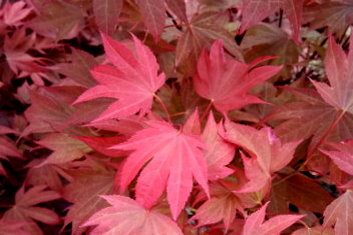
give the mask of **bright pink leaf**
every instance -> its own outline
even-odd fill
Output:
[[[115,195],[109,196],[102,196],[111,206],[104,209],[94,214],[83,226],[99,225],[89,234],[96,235],[105,235],[120,234],[133,235],[137,234],[142,235],[182,235],[182,232],[175,222],[166,216],[152,211],[148,211],[135,201],[127,197]]]
[[[155,57],[149,48],[142,44],[142,42],[134,36],[133,37],[135,48],[135,53],[122,43],[115,41],[109,37],[102,34],[103,39],[103,43],[108,60],[116,66],[102,65],[96,67],[91,71],[95,79],[98,81],[99,85],[89,89],[80,96],[75,102],[76,103],[85,101],[101,97],[109,97],[118,99],[119,100],[110,105],[107,110],[102,113],[95,121],[99,121],[107,119],[127,117],[138,112],[143,115],[151,109],[154,93],[165,83],[165,77],[163,73],[158,74],[159,66]]]
[[[122,192],[135,177],[143,166],[148,162],[147,166],[143,169],[138,179],[136,187],[136,200],[147,208],[150,208],[162,194],[165,188],[167,187],[168,200],[172,214],[175,220],[185,205],[193,186],[193,176],[208,195],[207,172],[207,167],[205,158],[202,149],[205,147],[199,136],[185,133],[181,130],[174,129],[169,123],[157,122],[148,122],[149,127],[137,132],[134,136],[125,143],[120,144],[113,147],[115,149],[130,150],[134,150],[127,159],[121,171],[121,186]]]
[[[298,220],[304,216],[300,215],[282,215],[276,216],[264,222],[265,217],[266,209],[269,203],[267,203],[257,211],[249,216],[246,220],[243,230],[242,235],[252,235],[256,234],[261,235],[278,235],[285,229],[293,224]]]
[[[263,82],[271,77],[281,70],[282,66],[264,66],[256,68],[252,68],[265,59],[258,59],[251,64],[247,64],[231,59],[226,58],[224,54],[222,41],[218,40],[212,45],[209,54],[205,49],[202,53],[198,61],[197,68],[197,74],[193,77],[195,89],[200,96],[210,100],[218,111],[222,112],[226,112],[233,109],[241,107],[248,104],[257,103],[265,103],[255,96],[247,94],[254,86]]]

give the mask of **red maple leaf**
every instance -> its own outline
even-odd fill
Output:
[[[271,178],[271,174],[279,170],[288,164],[292,159],[296,147],[300,141],[292,142],[284,144],[275,136],[269,127],[262,128],[260,131],[252,127],[238,124],[227,121],[225,124],[225,133],[222,133],[223,137],[230,142],[242,147],[253,157],[249,158],[242,152],[242,159],[244,163],[245,173],[249,181],[239,190],[236,192],[255,192],[269,185]]]
[[[193,185],[193,176],[208,195],[207,172],[207,164],[202,150],[205,146],[199,136],[190,134],[174,128],[171,124],[165,122],[151,121],[147,123],[149,127],[139,131],[125,143],[120,144],[113,147],[114,149],[129,150],[134,150],[127,159],[121,171],[121,190],[123,191],[135,177],[143,166],[148,162],[147,166],[143,169],[138,179],[136,187],[136,197],[137,201],[149,209],[162,194],[165,188],[167,187],[168,200],[172,214],[174,219],[176,219],[184,206],[191,192]]]
[[[352,77],[353,73],[353,37],[351,34],[350,41],[350,48],[349,52],[347,56],[341,47],[337,44],[332,36],[330,37],[327,52],[325,59],[325,68],[327,76],[331,86],[326,85],[328,84],[312,81],[320,95],[325,101],[327,103],[345,112],[349,112],[353,114],[353,81]]]
[[[212,45],[209,53],[204,49],[197,64],[197,74],[193,77],[195,89],[199,95],[211,101],[216,109],[221,112],[226,112],[233,109],[241,107],[248,104],[257,103],[265,103],[255,96],[247,94],[250,89],[275,75],[283,67],[279,66],[265,66],[254,68],[254,66],[261,62],[272,57],[259,58],[249,65],[232,59],[225,58],[223,48],[223,44],[221,40],[218,40]]]
[[[101,97],[109,97],[119,99],[113,103],[94,121],[98,121],[107,119],[127,117],[138,112],[142,116],[151,109],[154,93],[165,83],[165,75],[162,73],[158,74],[159,66],[155,57],[150,49],[142,44],[142,42],[134,36],[133,37],[135,48],[135,53],[133,52],[122,43],[115,41],[106,35],[102,34],[104,48],[108,59],[114,66],[108,65],[99,65],[90,71],[99,84],[83,93],[75,102],[76,103],[90,100]]]
[[[280,8],[282,8],[290,22],[293,29],[293,35],[295,40],[299,42],[299,35],[300,29],[302,22],[302,18],[303,6],[304,0],[260,0],[262,1],[256,0],[243,0],[243,14],[242,23],[240,31],[243,32],[258,23],[262,20],[271,15]]]

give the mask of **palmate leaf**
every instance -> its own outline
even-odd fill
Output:
[[[24,227],[26,231],[28,231],[32,234],[36,234],[41,235],[43,233],[37,224],[33,220],[39,221],[43,223],[50,224],[54,225],[60,222],[59,216],[53,211],[46,208],[35,206],[37,204],[42,203],[53,200],[59,199],[60,195],[54,191],[46,190],[44,189],[48,186],[43,185],[37,186],[31,188],[25,192],[24,187],[21,187],[19,191],[16,193],[15,200],[15,205],[10,209],[6,211],[3,217],[3,220],[8,221],[18,221],[29,222]]]
[[[353,210],[353,191],[349,190],[345,192],[345,193],[335,200],[329,205],[327,207],[324,213],[324,227],[330,228],[334,224],[335,234],[346,235],[350,235],[353,230],[353,216],[352,218]]]
[[[83,226],[98,225],[90,234],[95,235],[111,235],[120,234],[133,235],[137,234],[142,235],[181,235],[183,234],[175,222],[166,216],[152,211],[148,211],[135,201],[127,197],[115,195],[109,196],[100,196],[108,202],[111,206],[104,209],[94,214]]]
[[[284,144],[277,138],[269,127],[262,128],[261,130],[257,130],[252,127],[233,123],[226,121],[225,124],[225,130],[222,136],[228,141],[244,148],[251,156],[251,158],[246,157],[242,152],[242,158],[244,165],[246,175],[249,180],[238,192],[255,192],[262,189],[267,186],[268,187],[271,181],[271,174],[286,166],[292,160],[295,149],[301,140]]]
[[[327,144],[337,150],[327,150],[321,149],[319,150],[329,156],[338,167],[343,171],[351,175],[353,175],[353,140],[343,143],[329,143]]]
[[[133,37],[135,48],[135,53],[122,43],[115,41],[108,36],[102,34],[104,48],[108,59],[114,66],[106,65],[101,65],[96,67],[92,70],[92,74],[99,84],[89,89],[80,96],[75,102],[76,103],[90,100],[101,97],[109,97],[119,99],[110,105],[95,121],[100,121],[108,119],[126,117],[139,112],[142,116],[151,109],[154,93],[165,83],[165,75],[162,73],[158,74],[159,66],[155,57],[149,48],[142,44],[142,42],[134,36]]]
[[[312,81],[315,87],[321,96],[325,101],[327,103],[338,109],[342,110],[344,112],[349,112],[353,115],[353,37],[351,34],[350,41],[350,49],[348,55],[346,55],[342,48],[335,42],[332,36],[330,38],[326,56],[325,57],[325,70],[329,81],[331,86],[326,85],[328,84]]]
[[[340,0],[336,1],[325,1],[320,3],[312,4],[305,8],[304,7],[304,12],[303,17],[305,23],[309,22],[312,29],[316,29],[324,27],[328,27],[330,32],[334,32],[343,33],[347,26],[349,26],[353,21],[353,2],[350,0]]]
[[[86,228],[80,227],[85,221],[95,213],[100,210],[108,206],[108,203],[98,195],[107,195],[113,193],[114,185],[114,171],[102,170],[76,169],[68,173],[73,177],[73,181],[65,187],[63,197],[68,201],[74,204],[68,208],[68,213],[65,219],[65,226],[72,222],[72,230],[73,234],[82,234]]]
[[[275,133],[282,141],[286,142],[309,138],[312,137],[309,149],[315,146],[325,134],[328,129],[337,118],[341,112],[332,106],[326,103],[314,89],[285,88],[290,91],[297,97],[298,101],[286,104],[275,108],[266,118],[267,121],[280,120],[286,120],[275,127]],[[341,141],[353,138],[353,134],[347,126],[353,126],[353,115],[349,113],[345,113],[325,139],[328,141]]]
[[[226,50],[232,55],[239,60],[243,60],[243,57],[240,51],[239,46],[235,43],[233,35],[225,29],[224,25],[220,21],[222,22],[223,15],[213,12],[206,12],[201,14],[200,14],[193,17],[185,32],[182,35],[178,41],[176,49],[176,65],[183,71],[188,75],[194,75],[196,63],[199,58],[201,52],[204,47],[209,48],[213,42],[219,39],[223,39],[223,44]]]
[[[138,179],[136,187],[136,200],[147,208],[152,207],[167,187],[167,196],[173,218],[176,219],[185,205],[193,186],[193,177],[199,183],[204,191],[208,194],[207,173],[207,164],[202,150],[205,146],[199,135],[193,135],[174,128],[171,124],[164,122],[151,121],[147,123],[150,126],[138,132],[126,142],[112,147],[114,149],[129,150],[133,150],[123,165],[121,172],[121,180],[120,184],[122,192],[136,176],[144,164],[148,162],[147,166],[143,169]]]
[[[228,230],[235,218],[236,212],[237,210],[244,214],[244,207],[242,204],[241,199],[232,192],[236,185],[236,183],[222,179],[221,180],[215,181],[210,184],[210,188],[211,198],[204,203],[197,209],[196,214],[189,220],[197,220],[198,222],[197,226],[200,227],[205,225],[210,224],[216,223],[220,221],[223,221],[226,230]]]
[[[251,235],[255,234],[264,235],[278,235],[285,229],[293,224],[298,220],[304,216],[300,215],[282,215],[276,216],[264,222],[267,207],[269,203],[267,203],[257,211],[249,216],[246,220],[243,230],[242,235]]]
[[[256,0],[243,0],[243,16],[242,23],[240,31],[243,32],[261,21],[272,14],[280,8],[282,8],[290,22],[293,29],[293,36],[298,43],[299,39],[299,33],[302,22],[302,16],[303,6],[304,0],[260,0],[262,1]]]
[[[93,10],[96,22],[100,30],[104,33],[110,35],[113,33],[118,22],[118,18],[123,6],[123,0],[94,0],[93,3]]]
[[[197,64],[197,73],[193,78],[195,90],[202,97],[210,100],[217,110],[225,113],[233,109],[241,107],[248,104],[257,103],[265,103],[255,96],[248,93],[254,86],[261,83],[275,75],[283,67],[279,66],[265,66],[253,68],[259,63],[269,59],[269,57],[259,58],[251,64],[247,64],[231,59],[226,58],[224,54],[222,41],[219,40],[212,44],[209,54],[205,49],[202,53]]]
[[[218,130],[221,128],[219,123],[218,125],[215,120],[212,112],[211,112],[207,121],[206,125],[202,134],[202,138],[207,146],[205,152],[205,157],[207,161],[208,171],[208,176],[209,180],[215,180],[219,179],[224,178],[234,172],[233,170],[227,167],[226,167],[233,159],[235,153],[235,149],[233,145],[227,142],[218,134]]]

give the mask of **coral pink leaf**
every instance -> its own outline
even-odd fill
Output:
[[[254,69],[250,71],[257,62],[249,65],[235,60],[226,58],[223,49],[223,44],[221,40],[217,40],[211,47],[209,54],[204,50],[199,58],[197,66],[197,73],[193,78],[195,89],[200,96],[210,100],[218,111],[222,112],[226,112],[233,109],[241,107],[248,104],[257,103],[264,103],[260,99],[255,96],[247,94],[254,86],[263,82],[271,77],[281,70],[282,66],[265,66]]]
[[[218,131],[220,128],[215,121],[212,111],[209,116],[204,130],[202,134],[202,138],[207,146],[205,152],[205,156],[207,161],[208,169],[208,174],[209,180],[215,180],[219,179],[224,178],[234,172],[233,170],[227,167],[226,167],[232,160],[234,156],[235,152],[235,147],[231,144],[225,141],[218,133]]]
[[[176,223],[166,216],[152,211],[148,211],[135,201],[127,197],[115,195],[109,196],[102,196],[111,206],[108,207],[94,214],[83,226],[99,225],[90,233],[93,235],[107,235],[120,234],[133,235],[137,234],[142,235],[181,235],[183,234]]]
[[[353,78],[352,80],[353,70],[352,66],[353,62],[353,50],[351,46],[348,56],[345,53],[341,47],[337,44],[332,36],[330,36],[329,43],[325,60],[325,67],[326,73],[330,83],[330,86],[325,83],[315,82],[317,81],[312,81],[316,88],[319,93],[326,102],[334,107],[348,112],[353,113]],[[351,45],[353,42],[353,35],[350,39]]]
[[[149,48],[143,45],[141,41],[134,36],[133,37],[135,48],[135,54],[122,43],[115,41],[108,36],[102,34],[104,48],[108,59],[116,67],[105,65],[97,66],[92,70],[92,74],[99,84],[83,93],[75,102],[76,103],[85,101],[101,97],[109,97],[119,99],[115,102],[94,121],[99,121],[107,119],[126,117],[139,112],[141,116],[151,109],[154,93],[165,83],[165,77],[163,73],[158,74],[159,66],[155,57]]]
[[[161,195],[167,186],[168,200],[174,220],[176,219],[181,211],[184,207],[187,200],[192,189],[193,181],[193,177],[201,186],[208,196],[207,171],[207,164],[202,150],[205,146],[201,140],[200,136],[182,132],[181,130],[177,130],[168,123],[164,122],[150,121],[148,127],[138,132],[130,139],[126,142],[112,147],[113,149],[130,150],[134,150],[125,162],[121,172],[121,189],[124,190],[135,177],[143,166],[149,161],[148,165],[143,170],[137,181],[136,192],[137,201],[147,208],[151,207]]]
[[[278,235],[285,229],[290,226],[303,217],[302,215],[282,215],[276,216],[264,222],[266,209],[269,203],[268,202],[257,211],[250,215],[246,220],[243,230],[242,235],[251,235],[255,234],[264,235]]]
[[[326,207],[324,214],[324,222],[323,227],[329,228],[333,225],[335,225],[335,234],[350,235],[353,230],[353,217],[351,216],[353,213],[353,193],[350,189],[342,195],[331,203],[331,204]]]
[[[225,132],[221,135],[228,141],[244,148],[252,157],[250,158],[243,156],[242,158],[244,163],[246,174],[249,180],[249,182],[238,192],[253,192],[259,190],[268,185],[271,179],[271,174],[286,166],[292,160],[295,149],[300,142],[301,141],[292,142],[284,144],[277,138],[269,127],[262,128],[261,130],[256,130],[255,128],[226,121],[225,124]]]

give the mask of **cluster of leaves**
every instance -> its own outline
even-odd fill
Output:
[[[353,11],[353,0],[49,0],[5,1],[0,6],[0,234],[100,234],[129,234],[133,235],[196,234],[269,235],[282,234],[305,235],[353,235],[353,36],[350,36]]]

